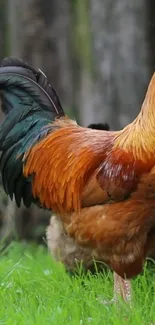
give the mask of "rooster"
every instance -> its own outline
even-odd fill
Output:
[[[28,208],[33,202],[42,208],[48,209],[59,215],[66,233],[75,240],[78,245],[86,248],[96,259],[105,261],[115,273],[115,292],[120,293],[126,301],[130,299],[130,279],[142,272],[145,260],[152,248],[155,232],[155,96],[155,74],[152,78],[140,112],[136,119],[120,131],[102,131],[79,126],[75,121],[68,118],[65,113],[55,92],[42,72],[17,59],[5,58],[2,62],[0,69],[0,86],[2,109],[6,116],[0,128],[0,147],[1,153],[0,168],[2,175],[4,189],[11,199],[15,199],[18,206],[23,202]]]

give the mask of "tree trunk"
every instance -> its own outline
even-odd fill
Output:
[[[117,128],[122,127],[131,121],[136,115],[140,108],[150,75],[149,60],[149,46],[147,36],[147,4],[145,0],[123,0],[110,1],[100,0],[91,0],[90,10],[93,41],[94,66],[95,70],[94,81],[96,93],[96,104],[94,107],[96,110],[94,117],[96,121],[108,121],[113,128]]]
[[[9,0],[10,26],[11,55],[22,58],[32,65],[41,69],[47,74],[49,79],[59,95],[64,107],[69,109],[72,104],[72,93],[71,72],[70,63],[71,65],[70,52],[70,18],[69,3],[68,1],[54,0],[49,1],[39,0],[23,0],[22,2],[19,0]]]

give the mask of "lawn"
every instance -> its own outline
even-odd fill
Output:
[[[26,244],[13,243],[1,258],[0,267],[0,304],[0,324],[15,325],[44,325],[48,324],[61,325],[100,325],[104,324],[108,325],[117,324],[150,325],[155,324],[155,286],[154,267],[150,268],[145,268],[144,274],[133,281],[134,298],[133,305],[130,307],[120,303],[119,307],[108,305],[102,305],[98,298],[109,299],[112,297],[112,275],[110,272],[93,276],[89,274],[85,275],[79,271],[79,275],[72,277],[66,273],[62,265],[53,261],[45,248]]]

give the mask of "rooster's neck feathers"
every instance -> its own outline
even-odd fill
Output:
[[[146,162],[155,157],[154,153],[155,151],[155,74],[154,74],[149,85],[142,107],[140,112],[136,119],[132,123],[128,125],[122,130],[116,134],[115,147],[119,147],[126,151],[130,151],[135,155],[135,159],[139,159]]]

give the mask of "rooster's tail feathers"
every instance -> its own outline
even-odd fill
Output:
[[[41,105],[52,113],[52,111],[59,115],[65,115],[57,95],[55,91],[51,86],[48,81],[46,75],[39,69],[35,69],[30,66],[26,63],[21,60],[12,57],[10,58],[4,58],[1,63],[0,70],[0,89],[3,96],[3,91],[10,93],[10,103],[6,97],[7,104],[2,106],[6,115],[12,108],[11,103],[11,94],[18,97],[18,92],[16,92],[14,88],[18,86],[22,93],[22,89],[26,93],[33,97],[39,105]],[[6,96],[2,97],[5,99]],[[19,96],[20,98],[20,91]]]
[[[38,141],[47,135],[51,130],[49,126],[55,119],[65,115],[56,93],[49,83],[45,75],[39,70],[32,68],[26,63],[20,60],[12,58],[6,58],[2,60],[0,68],[0,92],[2,109],[6,117],[0,128],[0,152],[1,150],[0,168],[2,175],[3,183],[5,190],[10,196],[12,198],[14,193],[17,204],[20,205],[21,197],[23,197],[24,205],[29,206],[33,199],[31,187],[31,179],[25,179],[23,175],[23,155],[33,146],[34,142]]]

